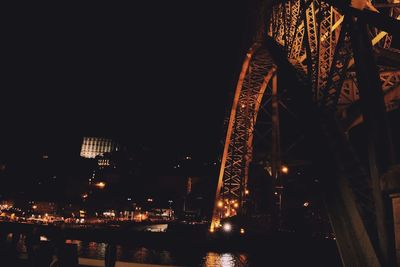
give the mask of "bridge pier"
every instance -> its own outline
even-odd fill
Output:
[[[391,219],[393,223],[393,228],[396,258],[397,266],[400,266],[400,165],[396,165],[387,172],[382,178],[382,188],[386,197],[388,200],[388,205],[391,205],[392,215],[393,215]]]
[[[382,176],[389,170],[390,166],[394,164],[394,154],[391,135],[389,127],[378,68],[374,59],[371,42],[367,27],[367,22],[361,18],[353,18],[351,25],[351,41],[353,49],[355,62],[356,72],[359,87],[361,108],[366,126],[368,138],[369,168],[370,178],[371,176],[372,194],[375,208],[376,220],[376,225],[378,237],[378,253],[384,266],[395,266],[395,259],[394,242],[392,224],[390,220],[391,211],[382,188],[381,183]]]
[[[394,229],[395,241],[396,257],[397,265],[400,265],[400,193],[390,194],[393,212],[393,219]]]

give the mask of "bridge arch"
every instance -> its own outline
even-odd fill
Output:
[[[385,112],[400,108],[400,50],[391,47],[393,35],[400,31],[400,4],[391,2],[378,4],[377,9],[367,1],[367,11],[354,8],[345,1],[317,1],[288,0],[274,2],[270,10],[270,21],[266,24],[267,33],[286,54],[282,56],[297,70],[298,77],[308,84],[313,96],[314,104],[321,113],[317,119],[332,156],[331,168],[336,168],[336,173],[331,175],[329,183],[334,191],[327,194],[327,205],[331,223],[337,235],[337,243],[344,263],[350,266],[390,266],[394,261],[393,233],[387,221],[390,211],[384,202],[383,192],[380,186],[381,178],[394,164],[390,133],[387,128]],[[266,92],[271,89],[272,123],[271,176],[276,179],[280,165],[279,126],[277,103],[277,68],[263,42],[256,42],[247,53],[237,85],[228,125],[218,182],[210,229],[212,233],[220,224],[221,218],[228,217],[245,212],[246,195],[249,176],[249,166],[253,156],[253,143],[255,127],[262,99]],[[367,134],[369,138],[369,166],[361,166],[344,132],[363,121],[367,126]],[[381,57],[385,63],[376,64],[374,57]],[[390,9],[390,12],[378,12],[378,8]],[[369,168],[369,172],[363,168]]]
[[[222,158],[218,182],[217,187],[210,231],[213,232],[216,227],[219,227],[221,218],[228,217],[238,214],[243,213],[248,191],[247,185],[249,172],[249,165],[252,159],[254,130],[262,99],[267,89],[271,90],[273,95],[277,96],[277,68],[267,48],[262,43],[255,43],[249,50],[244,61],[237,85],[230,115]]]

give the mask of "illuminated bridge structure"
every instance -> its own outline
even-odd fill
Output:
[[[249,168],[254,156],[255,140],[268,137],[269,144],[266,148],[267,170],[274,181],[278,193],[281,187],[280,178],[283,168],[281,155],[279,110],[286,107],[281,95],[283,88],[279,88],[280,70],[282,64],[286,64],[293,69],[298,80],[308,90],[301,92],[315,111],[312,118],[318,127],[320,136],[326,144],[329,156],[328,173],[322,182],[327,190],[323,191],[329,216],[341,257],[345,266],[396,266],[396,249],[398,261],[400,247],[396,247],[395,236],[400,234],[395,228],[393,216],[393,203],[388,193],[399,193],[399,166],[395,164],[391,133],[388,128],[387,113],[400,107],[400,51],[393,46],[394,34],[400,35],[400,5],[398,0],[383,2],[354,1],[350,4],[345,1],[292,0],[270,2],[266,4],[262,25],[253,44],[246,55],[237,85],[229,119],[222,158],[210,232],[221,226],[221,219],[246,214],[248,195]],[[365,126],[365,133],[368,137],[369,170],[365,170],[355,154],[346,134],[352,128],[362,122]],[[269,125],[264,133],[259,131],[260,117],[269,119]],[[282,54],[271,53],[278,49]],[[260,116],[265,112],[269,116]]]

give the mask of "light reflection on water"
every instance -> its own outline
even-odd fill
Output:
[[[237,267],[248,266],[247,263],[247,257],[245,254],[223,253],[208,252],[204,258],[204,262],[200,264],[200,266],[209,267]]]
[[[247,255],[243,253],[228,253],[206,252],[196,252],[192,254],[187,251],[172,251],[152,249],[143,247],[130,247],[117,245],[117,260],[129,262],[166,265],[188,266],[209,267],[246,267],[250,266],[247,261]],[[77,244],[78,254],[81,257],[100,259],[104,259],[106,244],[102,243],[75,241],[70,241],[70,243]]]
[[[334,243],[330,244],[318,243],[318,246],[309,247],[305,247],[298,244],[289,248],[267,249],[255,250],[251,250],[247,253],[233,252],[219,252],[194,249],[189,247],[177,249],[177,248],[167,250],[142,247],[134,247],[127,245],[120,245],[116,246],[116,252],[117,260],[127,262],[176,266],[211,267],[235,267],[266,266],[266,262],[270,267],[283,266],[306,266],[310,267],[314,266],[335,267],[342,266],[341,262]],[[67,243],[72,243],[77,245],[78,255],[81,257],[104,260],[105,253],[107,245],[104,243],[88,242],[73,240],[67,240]],[[15,244],[18,253],[26,254],[27,250],[25,246],[25,237],[20,235]],[[13,242],[12,236],[8,234],[7,239],[9,243]]]

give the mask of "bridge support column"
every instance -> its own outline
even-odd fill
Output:
[[[392,217],[393,225],[393,232],[395,241],[395,245],[397,266],[400,266],[400,165],[396,165],[391,168],[382,178],[382,188],[387,200],[388,204],[392,206],[392,211],[393,219]]]
[[[273,180],[273,184],[278,195],[276,224],[280,229],[282,218],[282,198],[283,190],[280,176],[281,162],[280,139],[279,109],[278,86],[277,77],[277,73],[275,73],[272,78],[272,94],[271,98],[272,114],[272,138],[271,161],[271,171]]]
[[[400,193],[390,194],[393,210],[393,218],[394,226],[395,242],[396,254],[397,264],[400,265]]]
[[[369,167],[372,189],[372,193],[375,207],[376,221],[379,243],[379,256],[384,266],[395,266],[394,259],[394,244],[392,226],[388,219],[391,211],[385,201],[385,197],[382,191],[381,184],[381,178],[389,169],[394,162],[394,156],[392,143],[388,123],[385,106],[378,69],[373,56],[371,41],[367,28],[367,23],[361,18],[353,18],[351,25],[351,39],[355,62],[357,78],[359,87],[361,107],[368,135]]]

